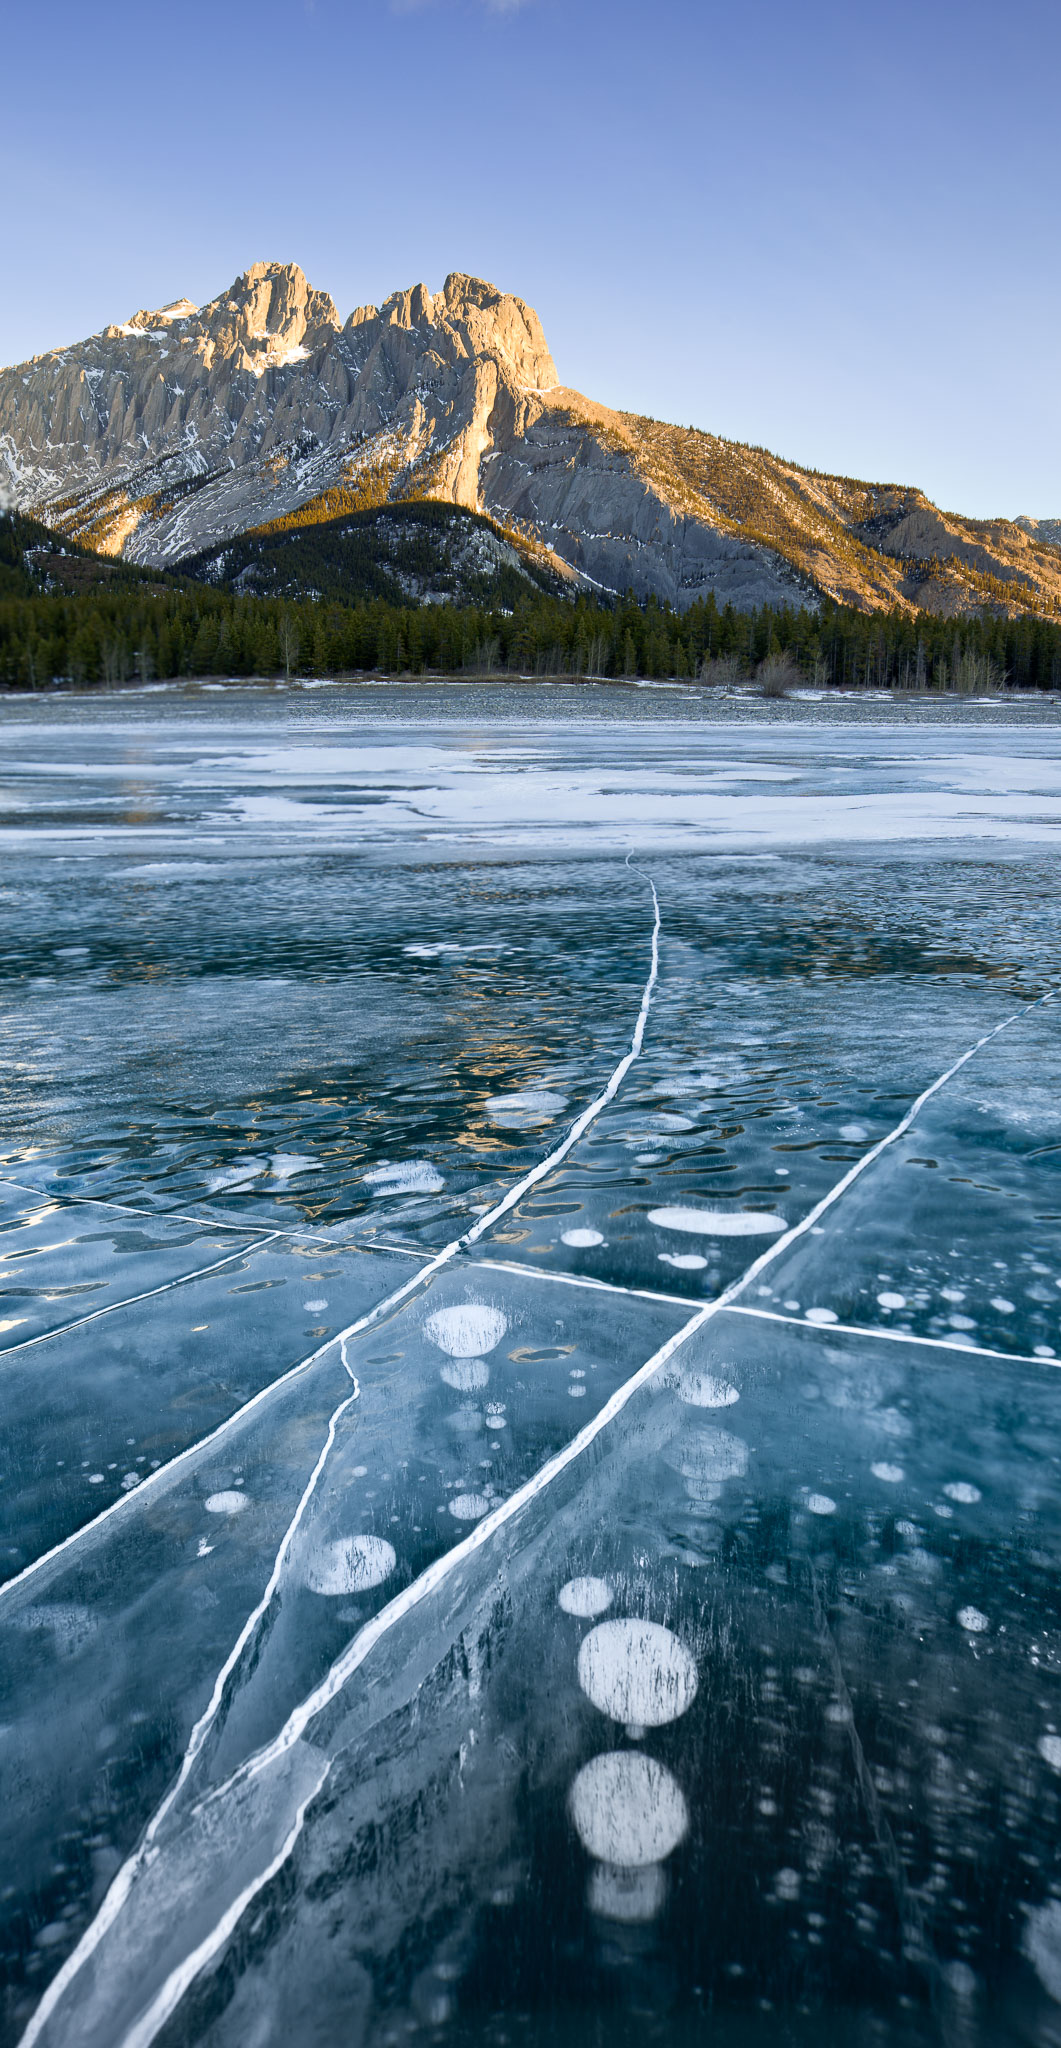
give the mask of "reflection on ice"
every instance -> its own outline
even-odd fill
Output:
[[[666,1895],[666,1876],[661,1864],[651,1863],[641,1868],[624,1868],[599,1862],[591,1871],[587,1899],[590,1911],[606,1919],[634,1924],[646,1923],[655,1919],[661,1911]]]
[[[490,1369],[486,1359],[468,1358],[458,1356],[450,1363],[440,1367],[440,1377],[447,1385],[460,1392],[479,1391],[487,1386],[490,1376]]]

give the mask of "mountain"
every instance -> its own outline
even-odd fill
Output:
[[[708,593],[742,608],[827,597],[865,609],[1058,614],[1061,609],[1061,553],[1056,522],[970,520],[942,512],[913,487],[826,476],[714,435],[607,408],[561,385],[537,315],[522,300],[456,272],[435,297],[421,284],[341,319],[328,295],[312,288],[296,265],[256,264],[202,310],[182,299],[0,373],[0,479],[6,467],[13,504],[101,551],[156,568],[216,552],[249,530],[293,519],[310,525],[392,501],[438,500],[488,517],[571,583],[668,599],[681,609]]]
[[[305,521],[296,513],[181,561],[181,571],[200,580],[259,596],[382,599],[392,604],[460,603],[513,609],[520,599],[538,592],[563,596],[577,580],[547,552],[481,515],[440,501],[406,500],[353,510],[333,519]]]

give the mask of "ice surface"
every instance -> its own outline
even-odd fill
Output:
[[[395,692],[299,697],[130,700],[8,708],[8,780],[21,806],[5,844],[0,1330],[7,1589],[0,1587],[7,1878],[1,2039],[76,2048],[258,2048],[574,2042],[937,2048],[1057,2048],[1061,1719],[1057,1630],[1061,1320],[1057,1004],[1040,1002],[1056,976],[1059,771],[1053,734],[703,727],[528,693],[518,713],[472,694]],[[915,1097],[1001,1025],[893,1140]],[[660,902],[659,981],[651,981],[652,879]]]
[[[0,1562],[5,1577],[19,1571],[131,1490],[208,1434],[409,1278],[409,1265],[393,1255],[329,1246],[295,1247],[278,1242],[262,1251],[232,1255],[221,1270],[190,1278],[158,1298],[131,1301],[90,1322],[3,1357],[3,1489],[0,1493]],[[324,1308],[307,1305],[307,1282],[327,1277],[328,1297]],[[61,1246],[40,1263],[62,1273]]]

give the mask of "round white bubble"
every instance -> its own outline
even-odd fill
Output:
[[[695,1659],[674,1632],[658,1624],[631,1619],[601,1622],[586,1636],[578,1652],[577,1669],[580,1686],[595,1706],[613,1720],[641,1728],[665,1725],[683,1715],[697,1694],[698,1680]]]
[[[660,1228],[690,1234],[725,1236],[771,1235],[785,1230],[785,1220],[774,1213],[692,1207],[662,1207],[648,1212],[648,1221]]]
[[[487,1361],[480,1358],[458,1358],[453,1362],[440,1367],[440,1377],[449,1386],[460,1392],[480,1391],[489,1383],[490,1371]]]
[[[683,1271],[696,1271],[705,1269],[709,1263],[705,1256],[693,1253],[672,1253],[664,1252],[657,1255],[660,1262],[666,1263],[676,1270]]]
[[[452,1357],[464,1359],[476,1359],[495,1348],[508,1329],[508,1318],[498,1309],[480,1302],[465,1302],[437,1310],[424,1321],[424,1331],[429,1340]]]
[[[549,1090],[527,1090],[488,1098],[485,1104],[487,1115],[499,1128],[517,1130],[527,1129],[552,1119],[567,1106],[567,1097]]]
[[[1039,1755],[1056,1771],[1061,1772],[1061,1738],[1053,1734],[1048,1734],[1040,1738],[1037,1746]]]
[[[313,1313],[322,1311],[327,1308],[328,1304],[327,1300],[322,1298],[309,1299],[302,1304],[305,1311]]]
[[[601,1232],[588,1227],[577,1227],[565,1230],[561,1234],[561,1242],[570,1248],[590,1248],[600,1245],[605,1241]]]
[[[907,1299],[903,1294],[893,1291],[885,1290],[877,1294],[877,1300],[880,1306],[887,1310],[901,1310],[907,1306]]]
[[[666,1894],[666,1875],[659,1864],[650,1864],[640,1869],[626,1869],[608,1864],[598,1864],[592,1870],[588,1890],[587,1901],[590,1911],[599,1917],[628,1924],[645,1924],[657,1917],[662,1908]]]
[[[315,1593],[328,1596],[357,1594],[381,1584],[396,1569],[396,1550],[385,1540],[369,1533],[337,1540],[324,1546],[311,1557],[306,1570],[306,1585]]]
[[[680,1370],[669,1383],[682,1403],[698,1408],[717,1409],[735,1405],[740,1399],[739,1390],[729,1382],[706,1372],[698,1372],[694,1370]]]
[[[898,1465],[882,1461],[873,1463],[870,1469],[874,1477],[887,1484],[897,1484],[903,1481],[905,1469]]]
[[[964,1607],[958,1611],[957,1618],[959,1624],[967,1633],[977,1634],[985,1632],[989,1627],[988,1617],[972,1605]]]
[[[863,1141],[869,1136],[868,1130],[862,1124],[851,1122],[839,1127],[839,1136],[847,1142],[856,1143]]]
[[[678,1467],[683,1477],[702,1483],[719,1483],[744,1476],[748,1468],[749,1453],[747,1444],[737,1436],[718,1427],[702,1427],[694,1435],[690,1434],[680,1445]]]
[[[830,1497],[817,1493],[809,1493],[806,1498],[806,1508],[812,1514],[822,1517],[830,1516],[836,1512],[836,1502]]]
[[[566,1583],[559,1592],[558,1599],[561,1609],[571,1615],[584,1619],[593,1618],[606,1611],[613,1604],[613,1595],[610,1587],[604,1579],[588,1575],[574,1578]]]
[[[942,1489],[945,1496],[955,1502],[965,1505],[973,1505],[979,1502],[982,1497],[980,1490],[975,1486],[966,1482],[952,1482],[944,1485]]]
[[[406,1161],[382,1164],[363,1175],[363,1180],[381,1196],[402,1193],[438,1193],[444,1186],[444,1179],[433,1164],[427,1161]]]
[[[479,1520],[490,1510],[491,1502],[485,1494],[474,1492],[457,1494],[448,1504],[449,1513],[457,1520],[470,1522]]]
[[[1028,1910],[1022,1945],[1048,1995],[1061,2005],[1061,1900],[1051,1899],[1042,1905]]]
[[[242,1512],[249,1504],[249,1495],[237,1490],[224,1490],[210,1495],[205,1500],[204,1504],[206,1511],[212,1514],[230,1516]]]
[[[814,1306],[807,1309],[805,1319],[810,1323],[821,1326],[826,1326],[837,1323],[838,1319],[836,1312],[829,1308],[821,1306]]]
[[[580,1770],[570,1792],[570,1811],[574,1825],[585,1850],[600,1861],[630,1871],[659,1863],[676,1849],[688,1830],[689,1818],[685,1798],[676,1780],[662,1765],[637,1750],[599,1754]]]

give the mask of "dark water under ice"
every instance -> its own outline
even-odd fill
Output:
[[[0,708],[0,1745],[4,1813],[2,2042],[61,2048],[671,2048],[996,2048],[1061,2045],[1061,1048],[1058,1031],[1061,750],[1056,727],[705,723],[661,693],[393,689],[163,694]]]

